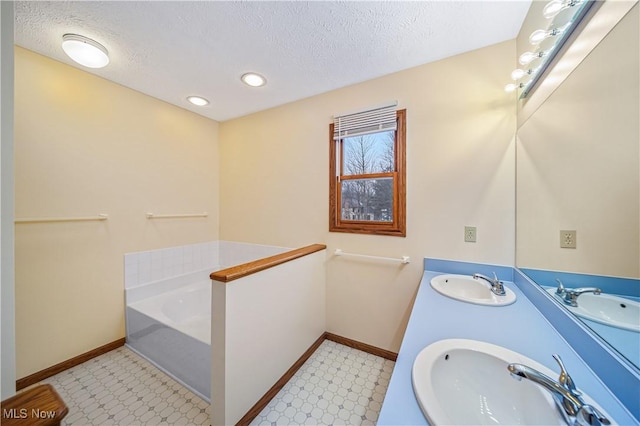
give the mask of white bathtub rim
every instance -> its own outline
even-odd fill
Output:
[[[210,267],[184,274],[146,283],[133,287],[125,289],[125,304],[128,306],[141,300],[176,290],[182,287],[205,280],[210,281],[209,277],[211,273],[226,268],[223,266],[214,265]]]

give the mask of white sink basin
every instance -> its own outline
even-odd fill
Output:
[[[534,383],[525,379],[519,381],[511,377],[507,368],[509,363],[518,363],[526,365],[554,379],[558,378],[559,374],[520,354],[499,346],[484,342],[462,339],[449,339],[436,342],[421,350],[414,363],[412,373],[413,386],[416,397],[430,425],[497,425],[501,424],[516,425],[562,425],[566,424],[550,393]],[[583,395],[586,402],[594,406],[611,419],[602,409],[589,398]]]
[[[505,285],[504,287],[506,294],[505,296],[498,296],[491,291],[490,285],[487,281],[480,279],[475,279],[470,276],[449,274],[435,276],[430,282],[431,286],[439,293],[451,298],[465,302],[474,304],[494,306],[504,306],[514,303],[516,299],[516,294]]]
[[[555,297],[564,306],[570,311],[576,315],[592,321],[622,329],[638,332],[640,333],[640,303],[620,297],[603,293],[599,295],[591,293],[584,293],[579,296],[577,300],[578,307],[573,307],[564,303],[561,297],[555,293],[556,288],[550,288],[546,290]]]

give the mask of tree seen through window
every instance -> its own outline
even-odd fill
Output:
[[[393,222],[393,178],[381,176],[375,178],[343,179],[341,191],[342,197],[341,216],[343,220]],[[395,166],[395,131],[387,131],[373,134],[352,137],[343,139],[342,176],[359,176],[394,172]]]
[[[406,233],[406,154],[406,110],[396,110],[395,115],[396,121],[393,126],[379,127],[379,131],[370,127],[349,137],[348,132],[337,128],[335,123],[330,125],[330,189],[329,230],[333,232],[343,232],[399,236],[404,237]]]

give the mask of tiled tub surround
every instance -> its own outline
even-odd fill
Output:
[[[211,344],[211,286],[209,273],[231,266],[286,252],[287,248],[223,241],[204,243],[125,255],[125,281],[127,346],[157,366],[206,400],[210,400]]]
[[[418,424],[428,424],[416,400],[411,381],[411,373],[414,360],[421,350],[430,344],[442,339],[459,338],[478,340],[496,344],[521,353],[557,372],[557,366],[551,356],[554,352],[560,354],[578,387],[585,391],[604,408],[617,424],[634,424],[638,422],[621,402],[606,388],[601,380],[548,321],[527,297],[542,295],[542,289],[526,287],[524,292],[520,287],[534,284],[524,282],[520,272],[509,267],[426,259],[425,269],[378,421],[379,425]],[[457,301],[441,295],[431,288],[429,281],[435,276],[446,273],[472,274],[476,272],[489,275],[494,271],[516,293],[517,299],[514,304],[502,307],[480,306]],[[634,387],[627,389],[628,393],[638,392],[637,381]],[[633,380],[627,379],[626,386],[634,386]]]
[[[129,253],[124,256],[125,289],[151,284],[155,285],[160,281],[201,271],[208,277],[210,273],[216,270],[285,252],[290,248],[226,241],[210,241],[212,242],[201,243],[142,252]]]

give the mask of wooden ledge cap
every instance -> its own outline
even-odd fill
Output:
[[[308,246],[286,252],[254,261],[235,266],[211,273],[210,276],[211,280],[222,282],[229,282],[258,272],[296,259],[322,250],[326,249],[326,245],[322,244],[313,244]]]

